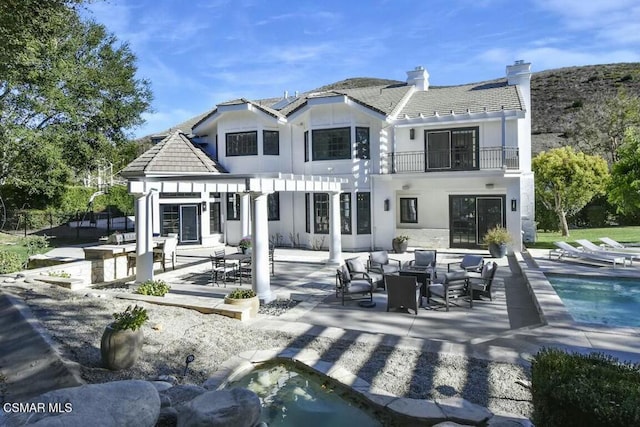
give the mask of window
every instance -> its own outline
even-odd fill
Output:
[[[359,192],[356,197],[357,199],[357,234],[371,234],[371,223],[370,200],[370,192]]]
[[[363,159],[367,160],[370,159],[370,151],[369,127],[356,127],[356,155],[358,159]]]
[[[347,159],[351,159],[351,128],[321,129],[312,131],[312,150],[313,160],[326,160]]]
[[[235,193],[227,193],[227,220],[240,220],[240,195]]]
[[[279,131],[263,130],[263,155],[279,155]]]
[[[276,221],[280,220],[279,211],[279,194],[280,193],[277,192],[268,194],[267,198],[268,218],[269,221]]]
[[[221,224],[221,217],[220,202],[213,202],[209,204],[210,216],[210,234],[217,233],[221,233],[222,229]]]
[[[166,236],[170,233],[179,233],[179,205],[168,205],[162,204],[160,206],[160,210],[161,226],[160,233],[162,236]]]
[[[417,198],[400,198],[400,223],[418,223],[418,211]]]
[[[309,133],[310,132],[306,131],[304,133],[304,161],[307,162],[309,161]]]
[[[310,214],[309,210],[310,202],[310,195],[309,193],[305,193],[305,229],[306,233],[310,233]]]
[[[227,133],[226,136],[226,156],[238,156],[257,155],[257,131],[249,131],[251,132]]]
[[[197,192],[187,192],[183,193],[173,192],[164,192],[160,193],[160,198],[164,199],[173,198],[199,198],[201,197],[201,193]]]
[[[341,231],[342,234],[352,234],[352,223],[351,216],[352,218],[351,209],[351,193],[341,193],[340,196],[340,209]]]
[[[466,128],[426,132],[426,153],[427,169],[478,169],[478,127],[473,128]]]
[[[317,234],[329,234],[329,194],[325,193],[314,193],[314,232]]]

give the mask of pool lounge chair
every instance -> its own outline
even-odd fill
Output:
[[[623,257],[613,255],[589,252],[581,250],[563,241],[558,241],[553,243],[558,249],[550,251],[549,256],[550,260],[555,255],[558,260],[569,257],[587,260],[605,262],[613,264],[614,269],[619,262],[624,266],[626,265],[626,259]]]
[[[582,246],[584,251],[606,255],[622,257],[629,261],[629,264],[632,265],[633,260],[636,259],[636,260],[640,259],[640,253],[634,253],[612,250],[606,250],[588,240],[582,239],[577,239],[576,242]]]
[[[640,246],[626,246],[612,239],[607,237],[599,238],[600,242],[601,241],[606,245],[605,249],[609,251],[609,248],[623,252],[640,253]]]

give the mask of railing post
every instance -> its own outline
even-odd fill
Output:
[[[391,173],[395,174],[396,172],[397,174],[395,159],[395,152],[392,152],[391,155]]]

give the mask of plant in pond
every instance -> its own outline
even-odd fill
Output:
[[[139,285],[139,286],[135,292],[138,294],[156,296],[163,296],[170,291],[170,286],[165,282],[161,280],[148,280]]]

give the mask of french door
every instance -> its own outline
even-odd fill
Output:
[[[180,205],[180,242],[185,243],[190,243],[199,242],[199,232],[198,209],[198,205],[192,204],[194,205]]]
[[[476,248],[480,247],[484,236],[489,229],[498,225],[505,226],[505,196],[495,195],[497,196],[479,196],[471,195],[459,196],[450,196],[449,204],[450,220],[450,247],[455,248]]]

